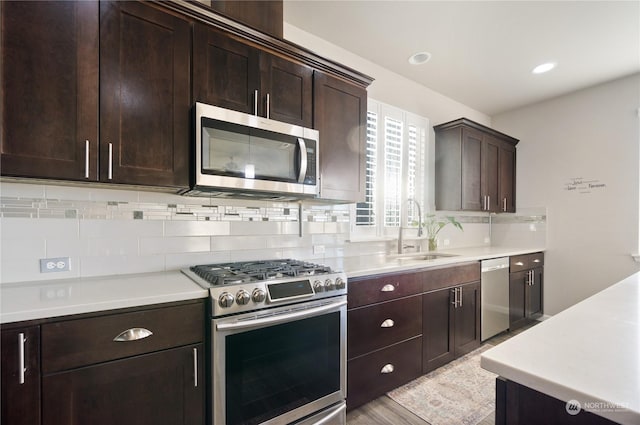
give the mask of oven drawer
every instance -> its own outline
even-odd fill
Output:
[[[353,308],[361,306],[390,300],[421,293],[422,291],[422,273],[418,272],[394,274],[383,275],[374,277],[348,279],[348,308]]]
[[[347,401],[348,409],[352,409],[378,397],[389,391],[402,385],[422,375],[421,357],[422,353],[422,337],[417,337],[406,341],[349,361],[347,365]]]
[[[205,315],[203,302],[191,304],[81,319],[71,320],[43,325],[41,331],[42,367],[44,374],[107,361],[200,342],[204,341],[204,329]],[[145,337],[146,331],[153,333]]]
[[[422,295],[418,295],[405,298],[350,310],[347,314],[348,337],[347,354],[349,359],[362,355],[374,350],[418,336],[422,334]]]

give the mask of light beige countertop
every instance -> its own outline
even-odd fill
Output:
[[[0,285],[0,323],[6,323],[49,318],[77,314],[195,299],[208,297],[208,292],[179,271],[164,272],[41,281],[8,283]],[[447,265],[464,262],[535,252],[543,250],[534,248],[514,248],[480,247],[441,251],[436,251],[449,256],[431,260],[400,259],[392,255],[381,255],[327,259],[315,261],[331,267],[337,271],[345,271],[349,278]],[[418,255],[426,255],[430,252],[423,252]]]
[[[107,276],[91,278],[80,278],[30,282],[8,283],[0,286],[0,323],[6,323],[62,316],[108,310],[203,298],[209,293],[179,271],[165,272]]]
[[[370,275],[396,272],[455,264],[458,263],[525,254],[544,251],[544,247],[532,247],[528,248],[516,247],[472,247],[447,250],[440,250],[432,252],[426,251],[419,253],[410,253],[403,256],[391,255],[371,255],[367,256],[326,259],[322,262],[336,270],[347,272],[348,279]],[[430,254],[443,254],[447,256],[431,260],[410,259],[411,256],[429,255]]]
[[[483,353],[480,366],[507,379],[563,401],[578,401],[582,408],[621,424],[640,425],[640,273],[637,273],[580,302],[516,336]]]

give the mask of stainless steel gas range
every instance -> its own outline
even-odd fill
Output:
[[[311,425],[346,425],[346,325],[347,283],[346,274],[334,271],[325,266],[296,260],[273,260],[202,265],[183,270],[185,274],[202,286],[209,289],[211,322],[210,379],[211,408],[209,414],[212,425],[282,425],[286,424]]]

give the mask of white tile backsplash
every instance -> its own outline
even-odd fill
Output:
[[[166,193],[129,191],[112,188],[61,186],[4,182],[0,183],[0,269],[0,283],[22,281],[174,270],[197,264],[282,258],[294,258],[322,263],[325,259],[333,264],[341,264],[340,258],[385,253],[395,250],[395,241],[350,242],[349,205],[306,206],[295,203],[184,197]],[[533,243],[537,246],[544,245],[546,216],[536,216],[534,232],[529,222],[532,217],[504,216],[493,227],[493,242],[497,244],[517,243]],[[482,245],[490,233],[488,216],[484,214],[466,214],[459,217],[464,226],[464,233],[448,225],[440,234],[440,239],[449,239],[448,249]],[[39,270],[39,258],[66,256],[71,258],[72,269],[68,272],[42,274]],[[302,207],[302,237],[298,219]]]

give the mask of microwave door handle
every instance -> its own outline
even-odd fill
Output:
[[[307,170],[308,163],[307,165],[306,144],[304,138],[297,138],[298,146],[300,154],[300,164],[299,170],[298,183],[303,184],[306,174]]]

